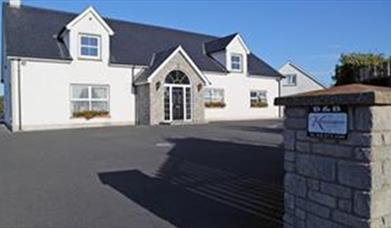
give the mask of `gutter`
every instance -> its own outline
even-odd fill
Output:
[[[22,131],[22,102],[21,93],[22,95],[21,88],[21,59],[17,59],[17,69],[18,87],[18,126],[19,124],[18,130],[21,131]]]

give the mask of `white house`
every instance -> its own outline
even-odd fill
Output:
[[[289,61],[285,65],[281,67],[279,71],[285,78],[281,80],[281,85],[280,83],[281,88],[280,90],[281,96],[285,96],[317,90],[325,89],[326,87],[321,83],[311,74],[300,67],[296,65]]]
[[[253,54],[241,36],[237,34],[224,37],[219,37],[111,19],[101,17],[91,6],[79,14],[37,8],[21,5],[19,0],[10,0],[8,4],[3,4],[3,46],[2,79],[4,83],[5,111],[5,122],[10,129],[14,131],[112,125],[201,123],[214,120],[240,120],[278,117],[278,108],[273,105],[274,98],[278,96],[281,74]]]

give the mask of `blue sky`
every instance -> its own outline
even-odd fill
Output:
[[[348,52],[377,52],[391,55],[391,31],[390,27],[391,17],[391,1],[265,1],[139,1],[117,0],[22,0],[23,4],[75,12],[80,12],[91,4],[104,16],[138,22],[163,26],[222,36],[236,32],[241,32],[250,50],[277,69],[287,61],[290,60],[312,73],[322,82],[328,85],[332,83],[331,76],[340,54]]]

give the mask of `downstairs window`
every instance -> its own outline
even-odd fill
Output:
[[[73,117],[77,117],[83,113],[90,112],[94,113],[97,115],[109,115],[109,87],[104,85],[71,85],[71,109]]]
[[[250,107],[255,108],[259,108],[266,107],[268,106],[267,97],[267,91],[259,90],[252,90],[254,91],[250,91]]]
[[[225,107],[224,94],[224,89],[208,88],[210,89],[206,89],[204,96],[205,107],[210,108],[221,108]]]

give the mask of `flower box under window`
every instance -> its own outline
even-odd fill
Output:
[[[223,108],[227,105],[223,102],[205,102],[205,107],[208,108]]]
[[[105,111],[84,111],[82,112],[77,112],[73,113],[73,117],[76,118],[85,118],[87,120],[94,119],[92,118],[99,117],[109,117],[109,112]]]
[[[71,112],[73,118],[85,118],[88,120],[97,117],[109,117],[109,87],[104,85],[71,85]]]
[[[251,103],[251,107],[254,108],[263,108],[268,107],[268,103],[267,102],[257,101],[252,101]]]

